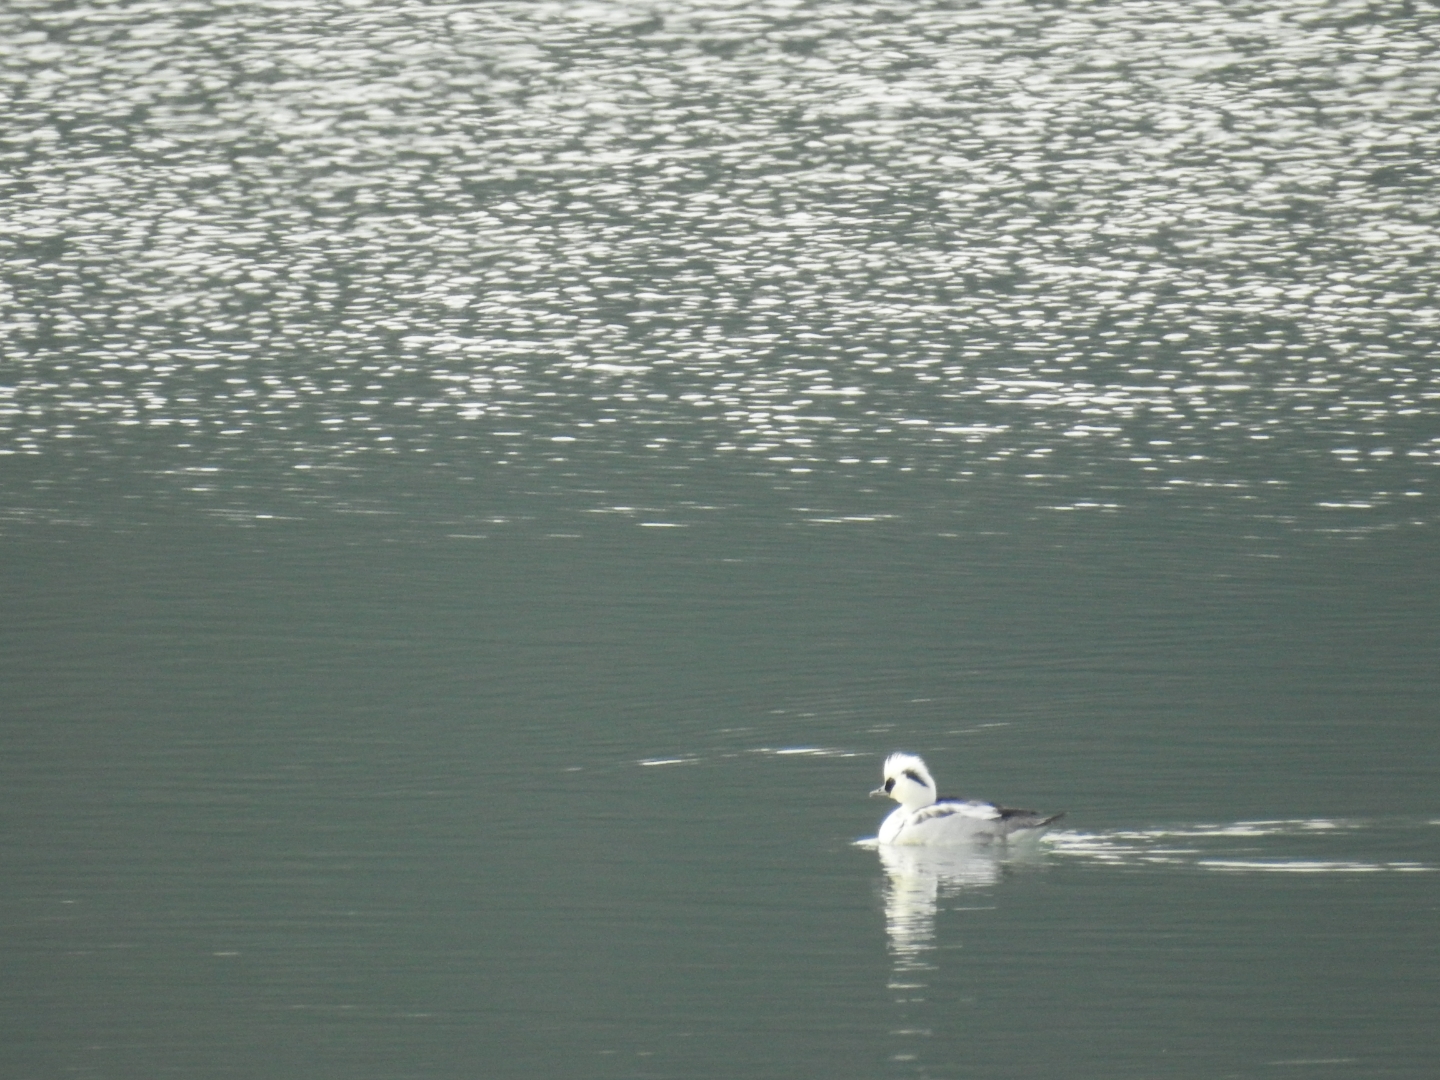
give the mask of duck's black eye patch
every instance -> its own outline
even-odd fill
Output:
[[[905,769],[902,774],[921,786],[927,786],[925,782],[917,772],[911,769]]]
[[[883,786],[883,790],[888,794],[892,792],[896,781],[892,778],[887,778]]]

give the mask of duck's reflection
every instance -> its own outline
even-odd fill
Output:
[[[924,1064],[926,1043],[938,1025],[947,1026],[954,1021],[953,985],[964,985],[963,972],[949,972],[945,981],[953,986],[945,1007],[938,1009],[927,1001],[930,973],[938,967],[936,916],[942,906],[950,910],[993,908],[997,885],[1020,864],[1033,864],[1044,857],[1035,845],[1002,843],[948,846],[884,845],[872,842],[884,870],[883,894],[891,971],[887,986],[894,1004],[891,1061],[918,1076],[930,1076]]]
[[[877,849],[887,876],[884,892],[888,940],[897,973],[911,973],[929,967],[924,955],[935,948],[935,919],[940,903],[964,892],[996,884],[1001,876],[1003,847],[930,848],[878,845]]]

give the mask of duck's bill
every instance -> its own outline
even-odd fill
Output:
[[[889,798],[890,794],[884,787],[880,787],[871,791],[868,795],[871,797]]]

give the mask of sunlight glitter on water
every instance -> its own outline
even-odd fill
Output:
[[[245,498],[236,463],[287,471],[294,501],[325,500],[323,465],[354,469],[391,456],[536,483],[584,489],[617,458],[684,475],[712,462],[790,489],[913,477],[1027,492],[1038,507],[1116,511],[1152,496],[1326,529],[1432,522],[1440,387],[1436,370],[1435,233],[1434,27],[1415,19],[1355,22],[1347,5],[1254,10],[1199,4],[1156,20],[1147,5],[1087,8],[725,5],[496,4],[480,9],[297,6],[281,25],[264,12],[184,3],[99,16],[89,8],[29,12],[6,42],[7,260],[0,326],[14,346],[0,398],[0,451],[56,460],[44,479],[64,485],[75,454],[103,473],[138,458],[152,484],[206,506]],[[186,481],[196,463],[219,470],[209,488]]]

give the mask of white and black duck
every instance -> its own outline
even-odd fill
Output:
[[[880,844],[937,846],[952,845],[984,845],[1039,836],[1064,813],[1045,815],[1029,810],[1008,808],[981,800],[939,796],[936,784],[923,760],[918,755],[894,752],[886,760],[883,768],[884,784],[870,794],[875,797],[889,797],[900,804],[881,824],[877,839]]]

